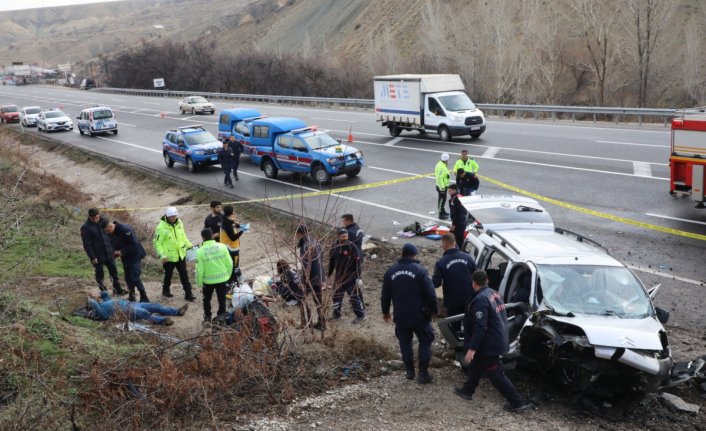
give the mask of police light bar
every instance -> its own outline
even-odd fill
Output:
[[[307,132],[312,131],[316,131],[318,127],[314,126],[307,126],[307,127],[295,129],[291,130],[290,133],[295,134]]]
[[[192,125],[188,126],[178,127],[177,130],[190,129],[196,129],[201,128],[199,129],[204,129],[204,127],[200,124],[195,124],[197,125]]]
[[[254,117],[245,118],[241,121],[247,122],[251,122],[260,119],[269,118],[266,116],[258,116]]]

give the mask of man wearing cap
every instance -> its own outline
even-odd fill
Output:
[[[218,160],[220,164],[224,174],[224,185],[231,188],[234,188],[233,183],[231,177],[231,172],[233,168],[235,161],[235,156],[228,140],[224,139],[222,144],[222,148],[218,152]]]
[[[447,312],[447,317],[463,314],[467,303],[473,297],[472,282],[471,278],[473,273],[476,269],[476,265],[472,257],[467,253],[461,251],[456,245],[456,240],[453,234],[447,233],[441,237],[441,244],[444,251],[442,257],[436,262],[432,279],[435,288],[439,288],[443,283],[443,302]],[[461,326],[460,322],[452,327],[455,330],[460,330]]]
[[[211,310],[211,299],[215,290],[218,302],[218,308],[217,315],[220,316],[226,313],[226,296],[228,289],[226,283],[230,279],[233,268],[233,261],[227,247],[223,244],[215,242],[212,238],[214,233],[208,228],[201,230],[201,236],[203,241],[201,246],[196,252],[196,283],[198,287],[203,289],[204,322],[209,323],[212,317]]]
[[[360,253],[356,245],[349,240],[349,233],[347,229],[342,228],[338,230],[338,238],[331,249],[329,262],[328,277],[331,277],[334,271],[336,272],[336,277],[334,281],[333,308],[333,320],[339,320],[342,316],[342,308],[343,298],[347,292],[350,297],[350,302],[356,317],[353,322],[355,325],[366,320],[362,297],[362,293],[356,281],[360,278]]]
[[[453,169],[457,176],[456,181],[459,185],[459,189],[464,196],[469,196],[479,188],[479,182],[477,175],[479,169],[479,165],[474,159],[469,157],[467,149],[462,149],[460,157],[455,163]],[[465,185],[467,182],[469,186],[468,190],[461,188],[462,181]],[[459,173],[459,169],[463,169],[464,173],[465,181],[461,179],[462,175]]]
[[[472,274],[472,286],[476,294],[467,306],[464,318],[464,348],[466,352],[464,362],[469,365],[466,380],[462,387],[455,388],[455,393],[464,399],[471,400],[482,376],[485,374],[493,385],[506,399],[509,403],[507,409],[513,412],[519,412],[536,409],[534,405],[525,401],[504,373],[500,356],[508,352],[507,317],[504,304],[498,292],[488,287],[488,278],[486,272],[478,270]]]
[[[141,279],[142,263],[142,259],[146,257],[146,253],[131,225],[114,222],[110,222],[106,219],[100,219],[99,224],[101,229],[110,236],[111,242],[114,250],[113,257],[122,259],[125,280],[129,293],[128,301],[135,302],[135,288],[140,292],[140,302],[150,302]]]
[[[401,259],[390,268],[384,275],[381,297],[382,312],[384,321],[388,322],[393,318],[395,325],[395,334],[398,339],[402,358],[406,369],[406,378],[410,380],[414,379],[415,372],[412,341],[415,333],[419,342],[419,383],[429,383],[434,379],[428,371],[428,367],[431,359],[431,345],[434,339],[434,333],[430,322],[432,317],[438,313],[437,299],[433,285],[427,271],[416,259],[418,252],[413,244],[408,243],[403,246]],[[394,310],[394,319],[390,314],[390,307],[391,303]]]
[[[445,211],[445,206],[447,194],[447,189],[450,183],[450,176],[448,167],[449,153],[443,153],[435,168],[436,188],[438,195],[437,207],[440,220],[441,219],[449,219],[449,214]]]
[[[176,208],[172,207],[167,207],[165,214],[160,220],[154,234],[153,245],[155,251],[162,262],[164,273],[162,291],[162,295],[166,297],[172,297],[170,289],[171,281],[174,269],[177,269],[185,295],[186,301],[192,301],[196,299],[192,292],[192,287],[190,283],[186,263],[186,251],[193,247],[186,235],[182,221],[178,217],[178,212]]]

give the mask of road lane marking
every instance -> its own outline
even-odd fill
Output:
[[[384,146],[390,147],[402,141],[405,138],[399,137],[397,137],[393,139],[384,144]]]
[[[633,163],[634,175],[644,177],[652,177],[651,164],[646,162],[634,161]]]
[[[671,146],[667,145],[650,144],[625,142],[613,141],[597,140],[594,142],[599,143],[613,144],[620,145],[640,146],[651,147],[664,148],[668,148]]]
[[[626,173],[593,169],[559,165],[511,159],[499,158],[496,157],[491,160],[505,162],[547,167],[596,173],[617,175],[665,181],[669,181],[669,178],[665,177],[658,177],[654,176],[650,177],[638,177],[632,173]],[[440,150],[419,148],[400,146],[396,146],[391,148],[441,154],[445,152]],[[353,141],[354,144],[359,143],[376,146],[384,147],[384,144],[364,141]],[[485,159],[482,155],[474,157],[478,159]]]
[[[661,218],[666,219],[678,221],[690,223],[704,225],[706,225],[706,222],[697,221],[693,220],[663,215],[651,213],[645,213],[645,215],[653,217]]]
[[[659,232],[704,241],[706,241],[706,235],[694,233],[630,219],[623,217],[590,209],[545,196],[525,190],[482,175],[477,175],[483,180],[502,188],[522,194],[538,200],[550,203],[570,210],[621,223]]]
[[[100,136],[96,136],[96,138],[102,139],[120,144],[137,148],[147,151],[153,152],[155,153],[162,154],[162,151],[130,143],[127,142],[105,137]]]
[[[155,105],[160,105],[160,103],[154,102],[150,102],[142,101],[144,102],[140,102],[144,104]]]
[[[337,119],[330,118],[314,117],[310,117],[311,119],[316,120],[332,121],[341,122],[353,123],[357,123],[358,122],[353,120]]]
[[[481,157],[490,159],[494,158],[497,154],[501,148],[497,147],[489,146],[486,150]]]
[[[699,286],[704,286],[705,282],[687,278],[655,270],[648,268],[641,267],[633,265],[626,265],[627,268],[638,271],[655,275],[684,282],[687,283]]]
[[[138,126],[131,124],[122,122],[118,122],[119,126],[125,126],[134,127],[138,127]]]

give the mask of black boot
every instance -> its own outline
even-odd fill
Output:
[[[128,292],[122,288],[118,279],[117,278],[113,279],[112,278],[113,290],[116,295],[124,295]]]
[[[135,288],[133,287],[129,287],[128,290],[129,290],[128,301],[133,302],[137,301],[136,300],[135,295]]]
[[[433,381],[433,377],[428,371],[428,364],[424,364],[420,363],[419,366],[419,372],[418,381],[420,384],[424,384],[429,383]]]
[[[169,298],[173,297],[173,295],[170,291],[170,288],[168,287],[163,287],[162,292],[162,296]]]
[[[406,371],[405,376],[407,380],[413,380],[415,377],[415,369],[413,363],[406,363],[405,366]]]
[[[140,300],[138,301],[142,303],[146,303],[150,302],[145,290],[144,289],[140,289],[139,291],[140,295]]]
[[[194,296],[191,288],[187,288],[189,289],[185,289],[185,300],[188,301],[195,301],[196,299],[196,297]]]

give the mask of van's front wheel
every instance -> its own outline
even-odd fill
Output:
[[[312,171],[312,176],[315,181],[320,184],[329,184],[332,178],[324,166],[320,164],[317,164]]]
[[[450,141],[451,139],[451,135],[449,129],[445,126],[441,126],[438,131],[439,135],[441,141],[446,142]]]

